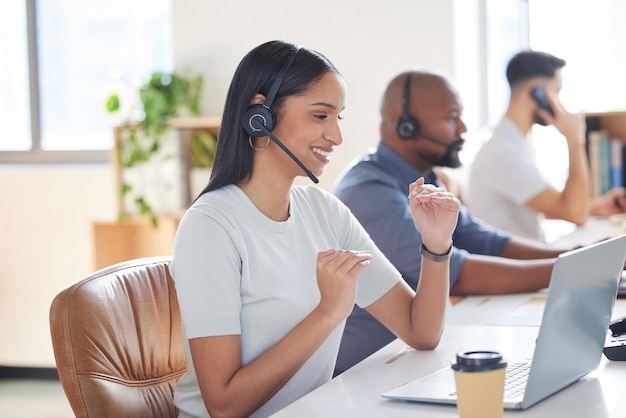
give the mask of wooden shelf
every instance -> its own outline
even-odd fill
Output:
[[[194,131],[203,130],[217,138],[221,124],[221,118],[212,116],[204,116],[200,117],[181,117],[169,119],[168,124],[169,127],[178,131],[180,141],[182,149],[182,170],[185,175],[183,179],[183,200],[189,204],[192,202],[192,195],[190,175],[192,166],[191,143]]]
[[[613,111],[609,112],[595,112],[585,113],[587,124],[587,131],[603,129],[612,137],[620,138],[626,141],[626,111]]]
[[[624,185],[626,178],[623,172],[623,162],[626,155],[626,111],[612,111],[608,112],[591,112],[585,113],[586,127],[586,150],[589,162],[593,197],[598,197],[606,193],[609,189]]]
[[[170,118],[167,125],[171,128],[181,130],[197,130],[202,129],[214,135],[218,134],[221,123],[221,118],[214,116],[201,116],[197,117],[180,117]]]
[[[177,131],[180,145],[181,165],[182,179],[181,177],[182,199],[184,205],[190,204],[192,200],[190,173],[193,166],[192,161],[191,148],[190,144],[195,131],[204,130],[217,138],[221,124],[221,118],[214,116],[200,116],[196,117],[177,117],[168,119],[168,128]],[[121,189],[123,173],[123,168],[119,166],[117,153],[124,135],[127,130],[135,128],[137,124],[122,124],[114,127],[114,146],[111,152],[111,160],[114,165],[114,175],[117,192]],[[118,193],[117,209],[119,213],[124,213],[123,203],[121,198]]]

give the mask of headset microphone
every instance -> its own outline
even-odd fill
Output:
[[[319,183],[319,179],[308,169],[304,165],[279,139],[274,135],[261,123],[256,123],[255,124],[256,120],[250,120],[250,124],[253,129],[260,131],[266,136],[267,136],[277,144],[284,152],[288,154],[290,158],[300,166],[310,179],[315,183]]]
[[[426,135],[422,133],[418,133],[417,136],[425,139],[433,143],[444,146],[449,149],[452,150],[461,150],[462,146],[465,141],[464,139],[460,139],[456,141],[451,143],[445,142],[430,136]]]

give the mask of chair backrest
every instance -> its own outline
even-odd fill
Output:
[[[173,404],[173,389],[176,382],[186,370],[185,356],[183,348],[179,307],[173,282],[168,269],[170,257],[150,257],[118,264],[94,273],[71,284],[60,292],[53,301],[50,310],[50,327],[55,358],[60,380],[73,411],[77,417],[176,417],[177,411]]]

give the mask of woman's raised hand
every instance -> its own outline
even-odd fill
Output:
[[[356,299],[357,281],[362,271],[369,265],[372,255],[366,251],[358,251],[331,249],[317,254],[317,280],[321,296],[320,302],[318,307],[337,321],[341,321],[347,317],[353,309]]]
[[[415,226],[422,236],[422,240],[429,250],[438,253],[447,251],[451,244],[451,237],[456,227],[460,205],[459,200],[451,193],[440,187],[424,183],[424,178],[421,177],[409,186],[409,194],[410,206]]]

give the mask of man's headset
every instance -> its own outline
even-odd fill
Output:
[[[399,136],[404,139],[413,139],[417,137],[419,132],[419,123],[409,112],[410,88],[412,73],[408,73],[405,81],[402,99],[402,115],[398,121],[396,128]]]
[[[277,119],[275,113],[271,107],[278,91],[288,72],[288,71],[301,47],[296,45],[286,60],[283,67],[273,83],[265,99],[264,103],[249,106],[244,115],[243,124],[243,128],[251,137],[255,138],[267,136],[272,140],[300,166],[311,180],[315,183],[319,182],[318,178],[309,170],[305,167],[301,161],[277,138],[271,132],[276,126]]]

